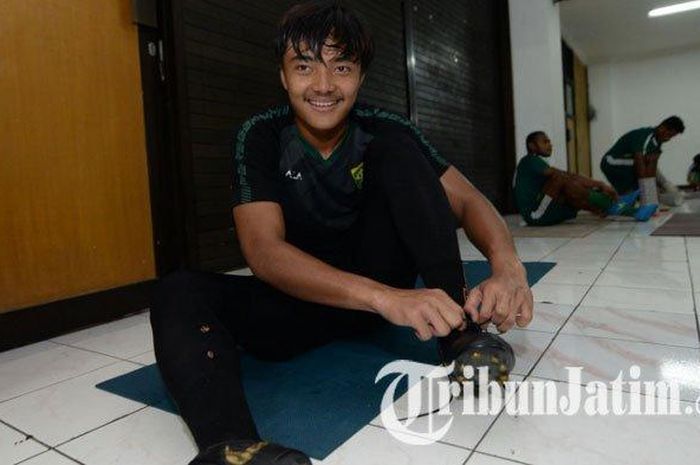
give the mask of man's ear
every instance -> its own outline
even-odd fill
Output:
[[[286,77],[283,69],[281,65],[279,69],[280,75],[280,79],[285,91],[288,91],[288,87]]]

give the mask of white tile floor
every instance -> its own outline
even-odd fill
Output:
[[[667,215],[646,224],[627,222],[602,222],[599,229],[583,238],[516,238],[517,251],[525,261],[555,261],[559,265],[533,288],[536,302],[536,318],[527,330],[514,330],[505,336],[517,353],[516,379],[549,379],[563,386],[565,365],[584,366],[583,379],[609,381],[633,363],[642,366],[642,380],[678,380],[685,406],[692,406],[700,394],[700,341],[698,333],[696,300],[700,297],[700,238],[668,238],[648,236]],[[99,382],[155,362],[147,315],[143,314],[0,354],[0,464],[38,465],[185,465],[196,452],[191,437],[180,418],[147,405],[113,396],[93,387]],[[324,464],[400,465],[419,464],[471,465],[544,464],[619,464],[696,463],[700,454],[700,419],[697,415],[655,417],[609,416],[514,416],[503,413],[479,418],[456,416],[452,431],[440,442],[429,446],[409,446],[395,440],[375,419],[324,460]],[[462,235],[459,244],[465,260],[484,258]]]

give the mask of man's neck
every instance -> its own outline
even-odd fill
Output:
[[[327,130],[316,130],[307,126],[297,118],[296,125],[301,136],[313,147],[320,153],[323,158],[329,158],[342,140],[348,129],[349,125],[347,119],[341,124],[334,128]]]

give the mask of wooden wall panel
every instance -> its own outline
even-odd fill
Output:
[[[574,53],[574,82],[575,104],[576,150],[576,173],[590,177],[591,173],[590,126],[588,116],[588,77],[587,68]]]
[[[3,0],[0,6],[0,193],[0,312],[143,281],[154,277],[154,265],[137,36],[136,26],[131,25],[130,0],[99,2],[91,0]]]

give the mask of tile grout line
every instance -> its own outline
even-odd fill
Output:
[[[549,252],[544,255],[539,261],[543,261],[547,259],[547,257],[548,257],[554,253],[567,245],[571,242],[572,242],[574,238],[568,238],[568,240],[567,240],[560,245],[556,247]]]
[[[79,465],[88,465],[83,462],[75,458],[68,455],[57,449],[49,448],[49,449],[41,453],[25,459],[21,461],[16,463],[15,465],[19,465],[24,464],[33,459],[50,452],[53,452],[70,460],[70,461]]]
[[[443,445],[462,450],[471,452],[473,450],[463,445],[449,443],[442,440],[437,440],[433,443]],[[366,425],[382,430],[383,431],[390,432],[391,430],[381,425],[378,425],[370,422]],[[403,433],[410,435],[413,433]]]
[[[472,449],[466,446],[461,445],[447,442],[443,440],[438,440],[433,443],[443,445],[451,448],[455,448],[466,451],[470,453],[466,460],[468,461],[471,456],[476,453],[475,449]],[[485,455],[492,457],[500,459],[513,463],[523,465],[532,465],[532,464],[518,460],[504,457],[500,456],[490,453],[482,452],[477,453]],[[372,423],[368,423],[367,427],[369,426],[385,431],[390,432],[390,429],[386,428],[383,426]],[[465,460],[462,465],[466,464]],[[409,432],[404,434],[410,434]]]
[[[578,337],[583,338],[602,339],[628,343],[634,343],[674,348],[685,349],[700,349],[700,344],[695,346],[688,346],[647,341],[627,339],[616,337],[592,335],[571,333],[563,333],[560,335],[567,336]],[[539,331],[523,329],[517,329],[520,331],[528,331],[542,333],[554,334],[553,332]],[[652,312],[661,315],[665,314],[662,312]],[[677,315],[686,315],[690,316],[690,314],[674,314]],[[588,308],[600,308],[598,307],[585,307]]]
[[[470,457],[477,454],[485,455],[490,457],[495,458],[512,463],[522,465],[532,465],[530,463],[514,459],[504,457],[490,453],[482,452],[478,452],[474,450]],[[461,465],[466,465],[467,462],[465,462]]]
[[[84,463],[64,453],[45,443],[34,436],[29,434],[18,428],[0,419],[0,424],[4,425],[9,428],[25,436],[25,440],[31,440],[37,443],[46,448],[46,450],[26,458],[14,463],[14,465],[18,465],[24,463],[48,452],[53,451],[81,465],[85,465]]]
[[[631,230],[624,237],[604,266],[599,272],[595,279],[581,298],[567,318],[562,323],[559,328],[554,334],[551,340],[531,367],[527,374],[525,375],[524,380],[531,376],[535,369],[546,353],[554,343],[564,327],[569,321],[579,308],[586,297],[607,267],[627,239],[631,235]],[[466,465],[472,456],[477,452],[478,448],[483,442],[488,434],[506,409],[505,410],[505,405],[499,412],[478,441],[474,447],[473,451],[467,459],[462,465]],[[517,395],[517,389],[515,393]]]
[[[691,266],[689,254],[688,249],[687,237],[684,237],[684,243],[686,255],[689,276],[690,278],[691,292],[691,296],[693,303],[693,309],[695,316],[696,325],[696,329],[698,337],[698,341],[700,344],[700,320],[698,315],[698,311],[693,278],[693,271]]]
[[[146,404],[137,409],[113,419],[101,425],[87,431],[81,433],[71,438],[60,443],[53,447],[56,449],[65,445],[75,440],[94,432],[110,425],[130,416],[138,413],[146,409],[155,406],[150,404]]]
[[[134,410],[113,419],[100,425],[61,442],[53,446],[40,440],[35,436],[27,433],[1,419],[0,420],[0,424],[3,424],[12,429],[47,448],[46,450],[27,458],[14,465],[16,465],[38,456],[49,451],[49,450],[54,451],[66,457],[83,465],[83,463],[61,451],[58,448],[67,444],[70,442],[82,437],[123,419],[160,403],[160,402],[145,404],[139,401],[142,405]]]
[[[75,375],[40,387],[35,389],[32,389],[23,393],[0,401],[0,405],[7,402],[17,399],[26,395],[31,394],[56,385],[60,384],[64,382],[70,381],[80,377],[94,372],[117,364],[121,362],[120,360],[115,360],[115,361]]]
[[[59,342],[52,340],[47,341],[61,346],[69,347],[75,349],[108,357],[124,362],[128,362],[138,364],[138,362],[134,362],[133,360],[105,353],[92,349],[85,348],[61,342]],[[135,358],[143,355],[154,350],[150,349],[146,351],[133,356]]]
[[[614,285],[598,284],[599,287],[611,287],[624,289],[637,290],[645,290],[649,289],[649,290],[672,291],[676,291],[680,292],[692,290],[692,286],[689,288],[683,288],[653,287],[649,286],[643,287],[638,287],[626,286]],[[667,312],[670,313],[677,313],[675,312]]]

